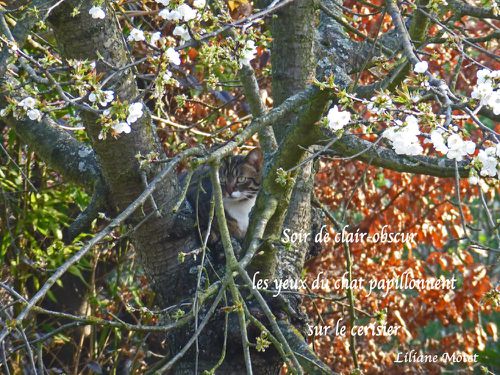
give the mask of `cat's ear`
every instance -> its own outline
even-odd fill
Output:
[[[263,156],[262,152],[260,148],[256,148],[254,149],[248,153],[245,159],[246,162],[252,165],[257,169],[261,169],[263,162]]]

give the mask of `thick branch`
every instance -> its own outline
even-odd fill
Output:
[[[295,185],[295,179],[299,176],[296,172],[290,175],[286,183],[278,182],[278,170],[288,171],[302,161],[308,147],[319,141],[323,135],[316,123],[320,118],[329,99],[329,93],[316,88],[315,93],[308,104],[301,107],[301,113],[299,118],[288,131],[279,148],[263,180],[261,190],[256,201],[255,212],[265,212],[269,200],[274,200],[278,202],[274,215],[270,219],[266,227],[264,238],[272,240],[279,238],[288,208],[291,194]],[[261,271],[262,277],[272,279],[274,275],[276,263],[275,250],[271,243],[267,241],[252,263],[253,270]],[[258,215],[252,215],[247,238],[253,238],[253,232],[258,220]]]
[[[500,14],[495,14],[492,8],[480,7],[473,6],[468,4],[463,1],[459,0],[450,0],[450,4],[453,10],[456,12],[458,17],[466,15],[478,18],[488,18],[498,20],[500,20]]]
[[[92,188],[94,184],[102,179],[100,167],[95,154],[90,147],[78,141],[67,132],[58,127],[51,119],[45,118],[40,122],[34,121],[27,119],[16,119],[10,116],[3,119],[7,125],[14,129],[23,142],[29,146],[38,156],[52,168],[62,174],[67,179],[90,188]]]
[[[424,156],[408,156],[396,154],[393,150],[380,146],[374,146],[371,142],[363,140],[352,134],[344,134],[341,139],[333,144],[330,148],[343,157],[349,157],[357,155],[354,159],[366,162],[372,165],[400,172],[406,172],[441,177],[455,177],[455,169],[453,160],[445,159],[440,159]],[[459,165],[460,177],[468,177],[469,173],[465,167],[466,163],[462,161]]]
[[[35,153],[51,167],[62,174],[68,179],[88,187],[93,187],[95,183],[102,179],[100,167],[95,154],[90,147],[78,141],[67,132],[58,127],[54,121],[47,117],[40,122],[31,120],[27,118],[19,119],[9,116],[3,119],[7,125],[14,129],[23,142],[32,148]],[[16,42],[19,47],[23,46],[30,31],[38,20],[35,13],[30,11],[25,13],[22,19],[18,20],[15,27],[11,32],[3,19],[3,33],[11,40]],[[10,54],[8,47],[4,47],[0,54],[0,77],[4,77],[6,73],[7,61]],[[36,7],[42,14],[52,7],[55,1],[39,0],[33,2],[32,7]],[[8,104],[3,94],[0,98],[0,106],[4,107]],[[18,81],[14,81],[14,85],[18,85]],[[5,78],[11,80],[11,76]]]
[[[302,367],[306,372],[308,374],[329,374],[331,375],[336,374],[326,365],[319,359],[317,355],[307,343],[305,339],[293,325],[286,321],[279,321],[278,323],[283,334],[297,358]]]
[[[239,74],[251,112],[254,118],[261,116],[265,113],[265,107],[260,97],[260,92],[257,80],[254,71],[250,65],[243,64]],[[275,136],[272,127],[264,127],[259,133],[259,137],[260,145],[266,155],[274,151],[277,147]]]
[[[272,91],[275,104],[280,104],[292,95],[306,88],[308,84],[314,77],[315,66],[314,45],[315,26],[313,21],[315,17],[315,9],[313,0],[302,0],[291,3],[277,12],[277,17],[273,18],[271,25],[271,31],[273,38],[273,43],[271,49],[272,73]],[[273,126],[277,140],[279,144],[283,139],[291,122],[291,117]]]

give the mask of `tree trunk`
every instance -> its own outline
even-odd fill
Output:
[[[129,228],[134,228],[132,235],[135,250],[139,256],[161,308],[173,305],[194,296],[197,268],[200,258],[195,261],[189,256],[183,263],[178,260],[178,251],[189,252],[199,246],[192,213],[187,205],[183,206],[178,214],[174,215],[172,210],[178,200],[180,190],[177,176],[172,172],[153,196],[156,206],[161,208],[161,215],[155,215],[155,207],[150,201],[132,215],[127,222]],[[162,152],[154,132],[149,115],[147,111],[133,126],[130,134],[122,134],[116,139],[109,136],[104,141],[97,138],[102,129],[93,113],[83,113],[82,117],[94,150],[101,165],[103,176],[109,187],[111,202],[118,212],[126,208],[145,188],[142,178],[144,172],[149,180],[159,171],[154,166],[144,171],[139,168],[137,154],[147,155],[152,152]],[[110,65],[119,68],[129,63],[126,47],[117,23],[110,8],[106,9],[106,19],[94,20],[87,14],[92,2],[87,1],[77,16],[70,17],[72,9],[81,3],[73,0],[62,3],[52,14],[50,19],[56,39],[65,59],[98,60],[99,53],[107,63],[97,62],[97,70],[106,75],[111,74]],[[176,364],[175,373],[184,374],[194,374],[195,359],[198,355],[198,373],[212,368],[220,357],[223,340],[223,327],[224,313],[218,309],[211,324],[205,329],[199,339],[199,353],[193,348]],[[217,370],[217,374],[240,374],[245,372],[240,334],[237,321],[231,323],[234,313],[230,317],[227,351],[223,365]],[[105,88],[113,90],[121,101],[134,102],[139,92],[131,68],[116,75]],[[264,354],[251,350],[254,374],[277,374],[283,362],[274,350],[268,349]],[[167,341],[168,350],[172,355],[178,352],[193,333],[193,326],[170,334]],[[254,342],[259,333],[249,330],[249,340]],[[205,310],[199,312],[199,319],[203,318]],[[145,224],[137,225],[147,216]]]
[[[273,74],[272,89],[274,104],[278,105],[292,95],[305,89],[315,76],[315,68],[314,49],[316,11],[314,1],[296,1],[279,13],[277,18],[273,19],[272,26],[273,43],[272,48],[272,70]],[[314,174],[313,161],[307,161],[295,176],[296,184],[291,196],[287,216],[284,223],[283,229],[288,229],[292,232],[311,233],[312,229],[311,216],[311,197],[313,186]],[[295,279],[300,278],[306,255],[312,243],[286,250],[283,245],[278,245],[278,272],[277,277],[284,279],[290,278]],[[296,120],[296,116],[291,116],[288,123],[281,123],[274,126],[278,144],[282,141],[290,125]],[[310,156],[306,153],[304,157]]]

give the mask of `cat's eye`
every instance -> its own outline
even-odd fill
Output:
[[[240,176],[238,177],[237,178],[237,183],[243,183],[247,181],[247,178],[245,177]]]
[[[220,176],[219,181],[221,184],[225,184],[226,180],[226,178],[225,177],[221,177]]]

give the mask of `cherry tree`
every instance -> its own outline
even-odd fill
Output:
[[[254,287],[257,280],[301,280],[309,258],[317,257],[322,247],[313,239],[325,223],[335,232],[352,223],[347,206],[336,207],[324,191],[314,193],[335,171],[325,171],[325,166],[338,169],[352,161],[391,173],[430,176],[453,185],[462,244],[488,253],[490,263],[498,253],[498,226],[492,206],[500,172],[498,58],[494,52],[500,15],[497,4],[448,0],[383,1],[379,2],[322,0],[230,1],[81,1],[20,0],[0,5],[2,89],[0,95],[1,123],[52,169],[63,184],[76,184],[89,193],[88,204],[64,231],[65,245],[73,250],[37,284],[21,291],[12,274],[1,285],[5,302],[17,306],[2,313],[0,338],[3,370],[8,371],[16,353],[23,353],[22,363],[36,373],[45,373],[48,360],[44,345],[53,334],[40,334],[41,325],[29,323],[34,316],[60,320],[59,332],[81,326],[159,338],[160,358],[134,358],[133,371],[156,373],[278,373],[283,366],[295,373],[332,373],[330,362],[314,351],[301,332],[307,319],[301,293],[284,293],[274,299],[272,291]],[[155,302],[138,312],[136,320],[81,310],[89,295],[98,300],[98,293],[87,289],[93,272],[79,273],[75,268],[99,249],[116,248],[128,240],[127,252],[137,255],[148,289],[154,292]],[[218,168],[224,158],[257,143],[263,151],[265,161],[262,183],[244,241],[231,238],[225,219]],[[208,226],[217,226],[220,241],[211,245],[185,195],[194,170],[203,166],[209,169],[213,189]],[[471,214],[461,195],[465,183],[481,199],[480,213]],[[285,227],[292,233],[311,234],[298,246],[290,246],[280,240]],[[53,292],[56,300],[77,299],[76,307],[54,310],[46,305]],[[347,316],[353,326],[356,319],[356,295],[346,290]],[[361,372],[354,336],[345,338],[354,369]],[[353,263],[348,245],[343,246],[342,268],[351,279]],[[80,372],[79,349],[61,362]],[[485,228],[471,229],[476,216],[487,216]],[[339,177],[360,186],[366,175],[350,181],[346,169]],[[477,236],[483,229],[493,239],[489,242]],[[89,369],[106,366],[92,360],[87,365]],[[13,162],[6,143],[3,147],[8,163]],[[177,178],[181,169],[188,175],[184,180]],[[68,293],[66,285],[84,292]],[[488,298],[498,300],[493,290]],[[120,270],[120,264],[106,265]]]

